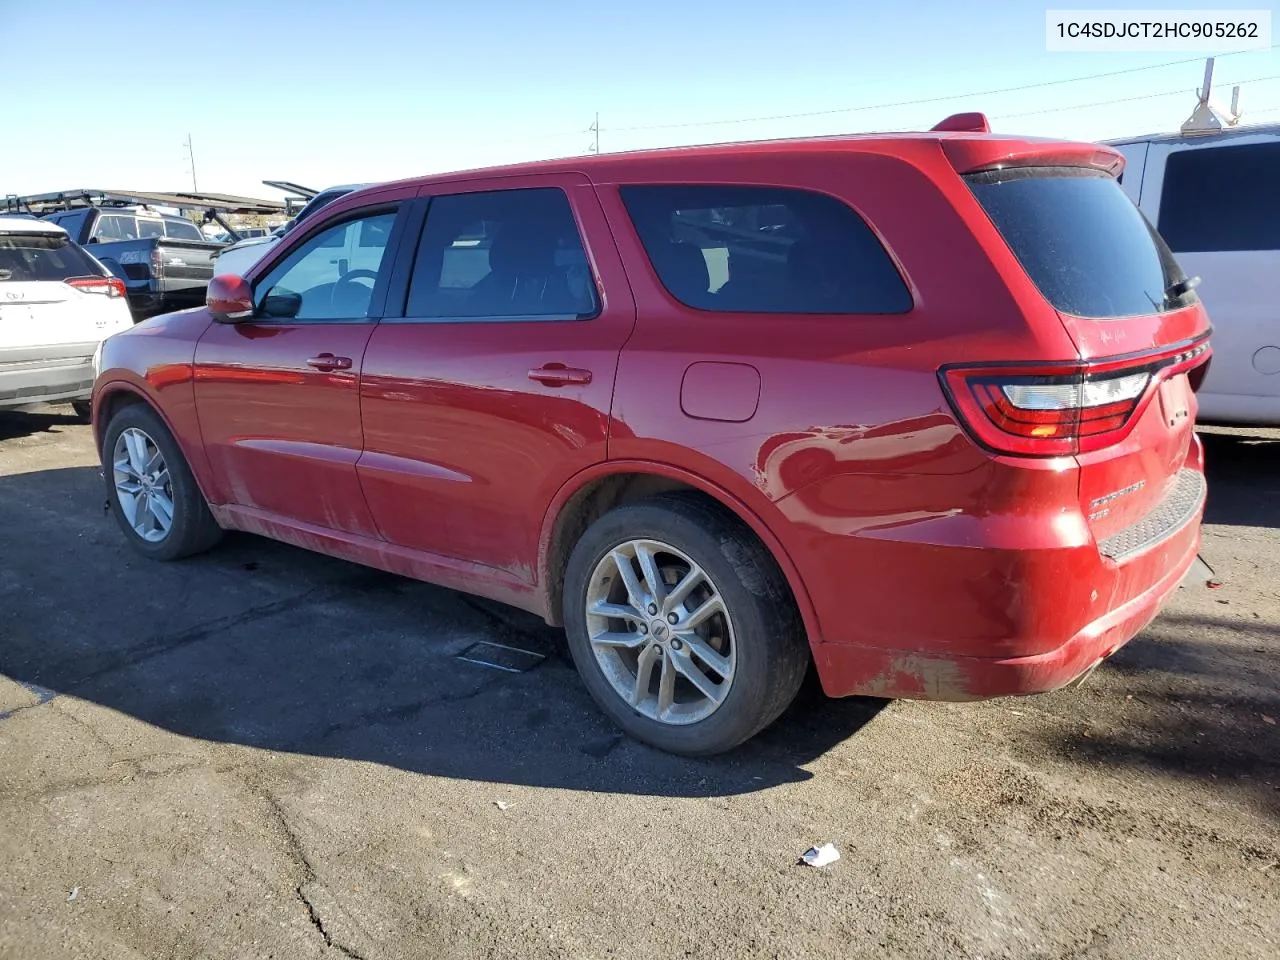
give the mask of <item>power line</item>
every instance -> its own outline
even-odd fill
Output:
[[[1083,104],[1055,107],[1032,111],[996,116],[992,116],[992,120],[1004,120],[1079,109],[1083,109],[1178,95],[1184,95],[1188,92],[1184,89],[1159,93],[1155,93]],[[1280,79],[1280,75],[1268,76],[1239,81],[1232,86]]]
[[[925,98],[887,103],[777,115],[612,128],[605,128],[606,132],[627,132],[723,125],[754,122],[804,118],[921,105],[988,96],[1117,76],[1204,61],[1202,56],[1180,60],[1108,72],[982,91]],[[1237,51],[1221,55],[1217,59],[1240,54],[1254,51]],[[1280,44],[1275,44],[1270,49],[1280,48]]]

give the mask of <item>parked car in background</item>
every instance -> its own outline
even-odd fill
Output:
[[[590,157],[431,177],[359,190],[297,225],[242,276],[215,276],[206,309],[166,317],[107,341],[93,402],[108,500],[125,536],[143,556],[170,560],[210,548],[226,528],[247,531],[519,606],[565,627],[577,670],[601,709],[633,736],[678,754],[715,754],[750,738],[787,708],[812,661],[828,694],[967,700],[1054,690],[1080,678],[1145,627],[1196,560],[1205,490],[1194,390],[1209,355],[1209,318],[1168,249],[1115,182],[1121,155],[1099,145],[988,136],[985,117],[963,114],[929,132],[706,146]]]
[[[196,223],[182,217],[128,209],[87,207],[48,214],[44,219],[66,230],[74,241],[89,249],[116,276],[123,279],[134,318],[140,320],[153,315],[200,305],[203,301],[208,281],[213,275],[213,258],[222,245],[206,239]]]
[[[219,252],[214,262],[214,272],[221,274],[242,274],[270,251],[275,244],[297,224],[303,223],[315,213],[335,200],[368,185],[362,184],[333,186],[315,195],[301,208],[296,216],[282,227],[266,235],[249,237],[228,246]]]
[[[1198,396],[1202,422],[1280,426],[1280,313],[1267,281],[1280,272],[1280,125],[1233,127],[1214,134],[1163,134],[1113,141],[1109,144],[1127,157],[1121,185],[1156,226],[1185,271],[1201,280],[1197,290],[1214,318],[1214,357]]]
[[[21,409],[43,403],[70,401],[80,416],[88,417],[96,351],[105,337],[133,326],[122,281],[71,240],[64,229],[36,218],[0,216],[0,409]]]

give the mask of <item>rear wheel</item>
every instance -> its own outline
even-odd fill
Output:
[[[159,560],[174,560],[206,550],[218,541],[223,533],[212,516],[179,447],[160,417],[144,404],[132,404],[121,409],[111,419],[104,434],[102,456],[108,500],[119,525],[134,548],[147,557]]]
[[[779,568],[763,547],[731,514],[699,498],[670,494],[615,509],[591,526],[576,546],[565,573],[564,616],[571,653],[589,691],[603,710],[629,734],[660,749],[690,756],[723,752],[745,741],[773,721],[794,698],[808,666],[808,649],[798,612]]]

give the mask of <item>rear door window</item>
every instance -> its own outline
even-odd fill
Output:
[[[159,238],[164,236],[164,225],[163,221],[140,218],[137,220],[138,230],[138,237],[142,239]]]
[[[1179,150],[1171,153],[1166,160],[1159,211],[1159,231],[1174,252],[1256,251],[1280,250],[1280,141],[1240,145]]]
[[[837,314],[895,314],[907,312],[914,306],[908,288],[878,237],[856,211],[833,197],[804,190],[732,185],[624,186],[620,193],[657,275],[669,293],[685,305],[708,311]]]
[[[63,281],[74,277],[101,276],[103,271],[76,245],[62,234],[22,234],[0,233],[0,282]]]
[[[1115,318],[1153,314],[1185,306],[1196,299],[1193,291],[1171,300],[1165,292],[1185,277],[1163,240],[1108,173],[1085,168],[1012,168],[966,176],[967,184],[1045,299],[1058,311],[1086,318]]]
[[[591,318],[600,308],[583,243],[566,195],[559,188],[535,188],[439,196],[430,200],[408,293],[406,319],[471,320],[563,320]]]

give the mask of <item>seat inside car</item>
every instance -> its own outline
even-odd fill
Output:
[[[489,272],[472,287],[468,299],[468,314],[474,316],[496,315],[577,315],[582,312],[581,301],[571,290],[566,270],[555,264],[560,230],[532,219],[524,222],[510,220],[501,225],[489,251]]]

